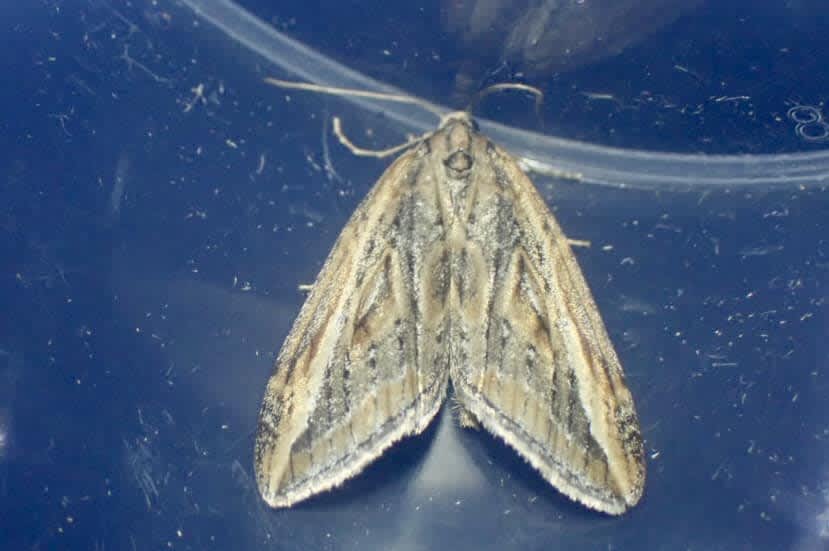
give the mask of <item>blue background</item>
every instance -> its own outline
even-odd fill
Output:
[[[342,115],[355,141],[382,148],[405,138],[393,121],[334,98],[278,90],[261,83],[264,76],[292,76],[178,3],[99,1],[8,3],[3,6],[0,179],[0,544],[9,549],[147,549],[584,548],[823,549],[829,544],[829,401],[827,326],[829,200],[822,182],[726,187],[606,187],[538,176],[533,178],[568,234],[593,244],[576,252],[622,360],[646,436],[649,479],[642,504],[618,519],[591,512],[562,497],[501,442],[483,433],[459,430],[447,408],[425,435],[401,443],[344,487],[284,511],[271,511],[259,498],[252,476],[252,446],[259,403],[276,354],[304,298],[296,286],[312,282],[339,231],[388,162],[353,157],[326,133],[331,114]],[[636,150],[718,154],[823,154],[829,142],[803,139],[788,112],[798,104],[823,115],[827,77],[822,3],[740,2],[705,5],[616,57],[532,81],[549,93],[540,118],[520,94],[487,99],[479,116],[566,138]],[[437,3],[418,9],[357,2],[246,2],[246,6],[268,23],[352,68],[441,104],[449,104],[459,52],[435,24]],[[508,66],[495,77],[518,78]]]

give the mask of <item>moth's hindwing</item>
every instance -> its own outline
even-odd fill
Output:
[[[617,358],[592,297],[562,231],[527,177],[508,154],[477,132],[465,113],[446,117],[440,128],[398,159],[381,178],[342,231],[280,353],[262,405],[255,447],[255,469],[260,492],[271,506],[286,506],[344,482],[404,435],[420,433],[439,410],[450,377],[467,419],[473,418],[512,446],[561,492],[593,508],[617,515],[640,500],[645,476],[642,441],[633,402]]]

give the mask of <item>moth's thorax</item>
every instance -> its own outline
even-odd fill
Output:
[[[438,177],[438,192],[446,225],[456,231],[461,230],[472,206],[476,181],[475,177],[477,165],[484,160],[480,158],[482,149],[480,142],[486,141],[478,132],[474,121],[463,111],[444,116],[440,129],[433,134],[429,142],[430,157],[436,161],[434,172]]]

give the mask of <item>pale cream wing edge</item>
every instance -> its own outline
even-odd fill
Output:
[[[294,470],[293,446],[308,428],[309,417],[317,405],[336,344],[346,329],[343,313],[348,290],[359,286],[355,281],[359,260],[371,237],[382,231],[393,211],[397,209],[405,188],[409,183],[407,174],[417,162],[420,154],[416,147],[401,156],[387,169],[344,227],[327,259],[278,356],[274,372],[268,382],[260,413],[254,455],[256,478],[261,495],[268,504],[275,507],[287,507],[305,498],[335,487],[356,474],[393,444],[405,436],[422,432],[437,412],[445,396],[448,377],[436,382],[436,392],[430,392],[429,400],[420,400],[418,408],[412,408],[389,420],[383,433],[365,434],[365,438],[348,457],[334,464],[321,466],[321,475],[285,487]],[[429,383],[418,373],[413,373],[410,392],[422,392]],[[403,389],[391,389],[390,394],[401,396]],[[326,457],[322,454],[316,461],[325,461]]]

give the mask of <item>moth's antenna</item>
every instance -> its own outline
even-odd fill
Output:
[[[268,77],[263,80],[269,84],[282,88],[302,90],[331,95],[357,97],[400,103],[406,103],[418,106],[438,117],[442,117],[442,113],[433,105],[425,101],[415,97],[405,95],[376,92],[346,88],[326,86],[309,83],[288,81]]]
[[[410,96],[327,86],[301,82],[287,81],[268,77],[263,80],[269,84],[280,88],[300,90],[339,96],[359,97],[401,103],[406,103],[418,106],[440,118],[443,114],[433,105],[418,98]],[[411,138],[406,142],[394,147],[382,150],[373,150],[361,148],[353,143],[344,133],[339,117],[333,117],[333,131],[342,145],[351,151],[356,156],[383,158],[394,154],[409,147],[414,143],[420,140],[422,136],[417,138]]]
[[[537,87],[519,83],[500,83],[489,86],[478,93],[466,109],[467,112],[472,112],[481,102],[484,98],[494,93],[512,90],[516,90],[528,92],[535,97],[535,107],[536,115],[540,117],[540,108],[544,98],[543,92]]]

